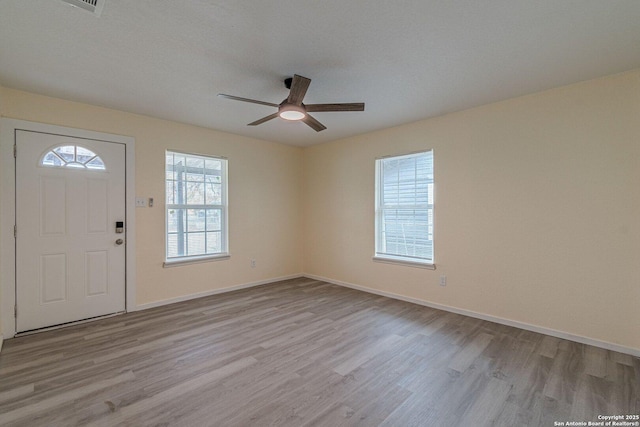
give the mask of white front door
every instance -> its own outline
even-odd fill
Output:
[[[123,144],[28,131],[16,130],[17,155],[16,160],[16,278],[17,332],[21,332],[124,311],[125,307],[125,278],[126,232],[117,233],[116,224],[125,227],[125,148]]]

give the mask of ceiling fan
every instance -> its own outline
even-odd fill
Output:
[[[255,126],[261,124],[278,117],[286,120],[295,121],[301,121],[318,132],[327,128],[324,125],[307,113],[312,112],[332,112],[355,111],[364,111],[365,103],[341,103],[319,104],[305,104],[302,102],[312,79],[297,75],[293,77],[284,80],[286,88],[290,90],[289,96],[279,104],[272,103],[229,95],[223,94],[217,94],[221,97],[233,100],[246,102],[269,106],[278,108],[278,112],[269,115],[248,124],[248,126]]]

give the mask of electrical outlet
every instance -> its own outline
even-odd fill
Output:
[[[146,198],[142,197],[136,197],[135,201],[135,205],[136,207],[140,207],[142,208],[147,207],[147,202]]]
[[[251,267],[251,268],[255,268],[256,266],[256,261],[255,259],[251,259],[250,263]]]
[[[439,284],[440,286],[444,286],[443,287],[447,285],[447,280],[445,275],[441,275],[440,277]]]

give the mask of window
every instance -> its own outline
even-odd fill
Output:
[[[55,148],[45,154],[41,161],[41,166],[54,167],[59,167],[83,169],[98,170],[105,170],[105,165],[102,159],[92,151],[83,147],[75,145],[64,145]]]
[[[434,193],[433,150],[419,153],[376,159],[376,217],[375,221],[376,235],[375,260],[393,261],[433,267],[433,225]]]
[[[166,152],[166,159],[166,256],[167,262],[219,257],[228,255],[227,230],[227,159],[175,152]]]

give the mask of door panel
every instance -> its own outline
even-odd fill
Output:
[[[40,268],[39,283],[41,299],[40,303],[43,304],[66,301],[67,299],[67,274],[66,267],[67,261],[66,254],[62,253],[58,254],[40,255]]]
[[[40,176],[39,196],[40,200],[40,230],[41,236],[52,236],[56,235],[63,236],[66,234],[66,222],[67,218],[66,207],[66,180],[62,177]]]
[[[108,252],[103,250],[104,251],[91,251],[86,253],[85,262],[86,275],[87,295],[91,296],[108,294]]]
[[[108,219],[107,215],[108,209],[108,182],[104,179],[88,179],[87,182],[88,186],[87,199],[87,217],[86,219],[88,226],[87,232],[91,233],[100,233],[104,234],[108,232]]]
[[[17,332],[25,331],[123,311],[125,307],[125,265],[126,245],[116,245],[116,239],[126,240],[125,234],[115,234],[115,222],[125,220],[125,146],[121,144],[20,130],[16,132],[17,157],[16,162],[16,276]],[[51,155],[53,149],[61,146],[81,148],[60,150]],[[92,153],[100,157],[92,160]]]

